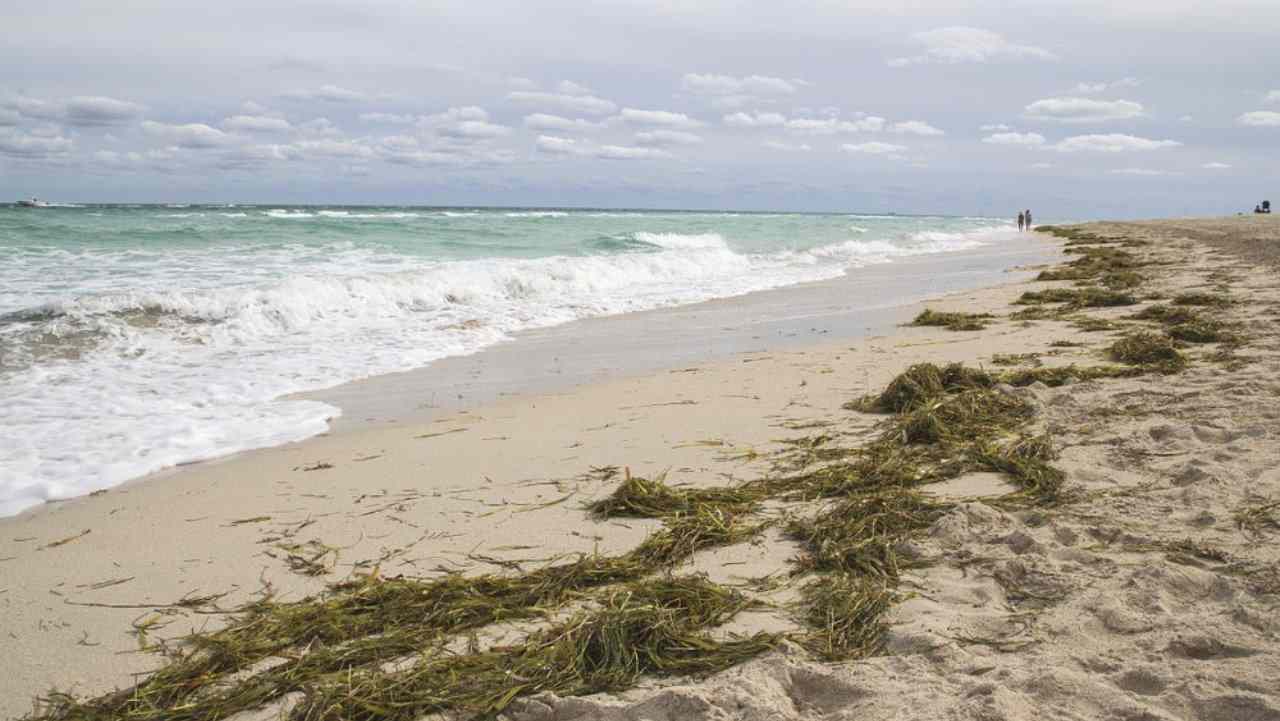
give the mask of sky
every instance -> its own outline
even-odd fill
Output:
[[[31,196],[74,202],[205,202],[697,208],[1009,215],[1031,206],[1040,218],[1137,217],[1236,213],[1280,196],[1280,4],[1272,0],[971,2],[926,0],[889,8],[878,2],[744,2],[692,0],[560,2],[485,0],[217,3],[141,0],[127,3],[3,0],[0,33],[0,200]]]

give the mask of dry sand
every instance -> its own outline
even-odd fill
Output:
[[[1090,225],[1090,230],[1153,240],[1143,251],[1162,261],[1145,293],[1226,287],[1241,303],[1226,310],[1252,336],[1240,366],[1203,360],[1213,347],[1192,348],[1196,361],[1184,373],[1027,389],[1038,409],[1037,425],[1052,431],[1070,484],[1083,492],[1074,503],[1050,509],[1006,512],[979,500],[1008,490],[1001,477],[974,473],[933,491],[951,498],[970,498],[904,549],[933,563],[903,576],[911,597],[893,609],[887,655],[839,665],[817,664],[792,646],[704,680],[647,684],[619,696],[531,699],[512,708],[511,719],[1095,719],[1280,719],[1280,527],[1239,528],[1233,514],[1262,498],[1280,498],[1280,279],[1259,260],[1280,245],[1280,221],[1245,219]],[[614,489],[599,468],[615,466],[681,483],[716,485],[763,475],[780,440],[822,431],[849,445],[871,436],[877,417],[840,409],[842,402],[880,388],[909,364],[925,361],[989,364],[994,354],[1040,353],[1046,365],[1093,362],[1115,332],[1082,333],[1061,321],[1000,321],[979,333],[905,327],[891,336],[743,357],[541,396],[516,398],[428,423],[353,431],[198,465],[0,522],[0,648],[7,670],[0,678],[0,717],[15,717],[31,709],[32,697],[52,687],[92,696],[125,685],[159,660],[138,652],[131,623],[152,617],[168,623],[152,633],[172,637],[222,618],[172,609],[184,597],[227,592],[217,603],[229,609],[269,584],[284,598],[297,598],[358,572],[428,576],[444,571],[491,572],[516,563],[528,568],[561,553],[630,549],[657,525],[656,521],[592,521],[581,505]],[[787,569],[796,548],[775,536],[701,555],[689,565],[727,583]],[[1008,284],[929,303],[935,309],[1006,313],[1027,284]],[[792,628],[789,616],[782,610],[739,619],[738,630]],[[312,578],[289,570],[289,553],[313,559],[328,572]],[[1248,260],[1216,250],[1245,245],[1250,236]],[[1133,307],[1093,312],[1096,317],[1121,318]],[[1185,538],[1202,552],[1177,551]],[[1050,348],[1064,338],[1084,347]]]

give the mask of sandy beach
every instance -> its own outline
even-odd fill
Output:
[[[1010,281],[892,310],[904,322],[926,310],[973,314],[971,330],[905,325],[871,337],[758,338],[756,350],[727,347],[721,357],[662,369],[638,367],[610,380],[584,367],[580,385],[508,395],[504,388],[406,420],[406,410],[427,402],[412,385],[384,379],[370,404],[326,436],[172,470],[100,493],[0,520],[0,649],[9,662],[0,682],[0,718],[23,718],[52,689],[90,704],[61,706],[65,718],[165,718],[173,706],[125,716],[119,695],[92,716],[93,699],[140,682],[182,650],[185,634],[213,634],[248,618],[236,610],[267,595],[276,602],[348,598],[405,580],[520,576],[583,558],[619,558],[680,521],[681,514],[588,512],[632,479],[662,480],[664,489],[749,488],[751,496],[730,507],[718,501],[690,512],[730,513],[734,532],[623,581],[695,575],[744,599],[708,630],[708,644],[755,640],[740,662],[711,673],[645,673],[615,692],[574,696],[525,682],[498,709],[509,719],[1280,719],[1280,441],[1279,225],[1268,217],[1087,224],[1027,238],[1057,250],[1050,280]],[[423,657],[479,663],[512,654],[536,632],[614,603],[604,583],[446,634],[425,645]],[[245,708],[237,718],[270,718],[293,711],[308,718],[413,717],[437,707],[359,705],[360,686],[341,674],[390,675],[414,666],[416,654],[400,653],[339,667]],[[908,489],[930,500],[901,530],[881,533],[872,571],[821,556],[818,531],[833,505],[873,492],[880,503]],[[889,409],[858,400],[879,394],[905,370],[924,363],[985,370],[973,388],[939,390],[922,405]],[[872,583],[884,607],[851,634],[814,621],[813,583]],[[1010,410],[981,431],[945,425],[920,437],[888,433],[906,414],[938,411],[965,394]],[[394,634],[386,628],[336,640],[283,645],[217,677],[229,686],[312,653]],[[867,485],[870,446],[892,454],[935,453],[909,483]],[[997,472],[1010,459],[1025,459],[1042,476]],[[945,452],[963,447],[966,460],[953,471]],[[814,479],[853,478],[836,493]],[[1063,290],[1057,300],[1023,294]],[[1014,445],[1040,443],[1024,458]]]

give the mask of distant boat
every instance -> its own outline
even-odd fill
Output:
[[[28,200],[25,199],[16,201],[16,205],[20,207],[39,208],[45,208],[50,207],[48,203],[33,197]]]

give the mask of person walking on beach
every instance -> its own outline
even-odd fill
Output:
[[[1018,229],[1020,233],[1024,230],[1025,222],[1025,217],[1023,212],[1019,212],[1017,219]]]
[[[1031,211],[1028,209],[1024,211],[1025,221],[1025,231],[1032,231],[1032,216]]]

